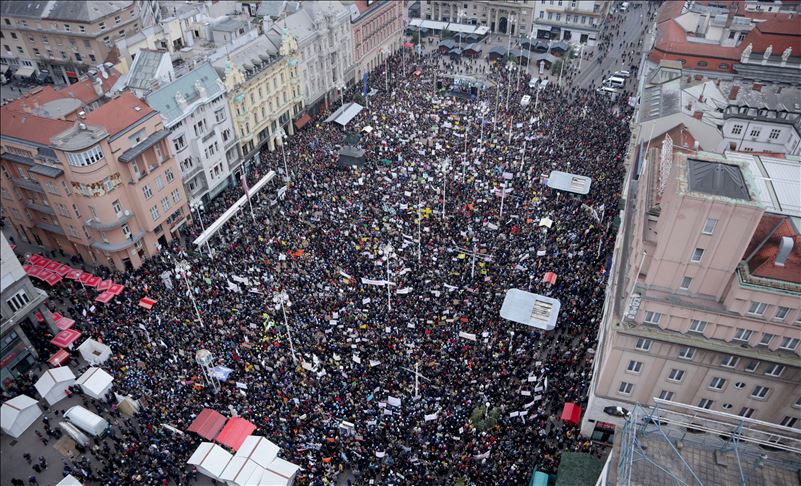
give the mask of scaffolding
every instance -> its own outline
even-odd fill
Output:
[[[801,465],[801,430],[730,414],[655,398],[655,406],[647,407],[637,404],[627,419],[620,438],[616,479],[610,483],[627,486],[641,484],[653,486],[678,484],[698,486],[795,484]]]

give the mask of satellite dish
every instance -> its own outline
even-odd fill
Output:
[[[104,79],[108,79],[108,74],[106,70],[105,69],[101,71],[101,75]]]

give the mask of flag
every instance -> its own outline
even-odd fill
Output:
[[[368,74],[364,73],[362,80],[362,96],[367,96],[368,90],[367,92],[368,86]]]
[[[249,188],[247,183],[245,174],[243,173],[241,177],[241,181],[242,187],[249,201]]]

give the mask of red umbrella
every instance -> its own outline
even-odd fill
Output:
[[[115,294],[105,291],[96,297],[95,300],[104,303],[108,303],[115,295]]]
[[[57,350],[48,360],[49,364],[54,367],[58,367],[59,366],[70,357],[70,353],[62,349]]]
[[[51,261],[44,267],[48,270],[52,272],[56,272],[56,271],[61,265],[61,264],[55,261]]]
[[[78,279],[81,283],[86,284],[87,281],[91,278],[93,278],[94,277],[90,274],[85,272],[82,272]]]
[[[99,291],[104,291],[108,290],[111,286],[113,281],[109,280],[103,280],[97,285],[96,289]]]
[[[83,273],[81,270],[71,269],[67,271],[67,272],[64,276],[65,278],[73,280],[79,280],[81,276]]]
[[[66,317],[61,317],[55,321],[56,327],[60,330],[66,330],[71,328],[74,326],[75,322],[74,320]]]
[[[122,293],[122,292],[125,288],[126,287],[120,284],[112,284],[110,288],[109,287],[108,292],[115,294],[113,295],[118,295]]]
[[[72,269],[67,265],[63,264],[59,264],[57,268],[53,271],[58,274],[62,276],[65,276]]]
[[[89,276],[91,277],[86,280],[85,285],[88,287],[95,287],[100,283],[102,279],[100,277],[94,276]]]
[[[580,421],[582,410],[577,404],[568,402],[564,404],[563,411],[561,417],[562,421],[576,425],[580,424]]]
[[[76,330],[72,329],[68,329],[60,332],[56,337],[51,340],[51,344],[61,348],[66,348],[70,347],[73,343],[81,337],[82,333]]]
[[[36,265],[39,260],[43,258],[42,256],[37,254],[33,254],[28,258],[28,262],[33,265]]]
[[[35,264],[36,265],[41,267],[45,267],[51,262],[49,259],[42,257],[40,257]]]
[[[62,278],[61,276],[54,273],[50,272],[50,275],[43,279],[45,281],[50,285],[52,286],[57,284],[61,282]]]
[[[53,312],[51,313],[53,321],[57,321],[63,318],[64,316],[58,312]]]
[[[146,297],[141,299],[140,300],[138,305],[144,308],[150,310],[157,301],[153,299]]]
[[[30,266],[26,271],[27,274],[32,277],[38,278],[40,274],[43,270],[41,267],[37,266]]]

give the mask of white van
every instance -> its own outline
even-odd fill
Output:
[[[621,12],[625,12],[627,11],[629,6],[629,2],[622,2],[619,7],[619,9]]]
[[[598,89],[595,91],[601,94],[608,95],[615,97],[620,93],[620,91],[614,88],[608,86],[604,86]]]
[[[549,80],[545,79],[543,79],[539,84],[538,88],[541,90],[545,89],[549,83]]]
[[[529,88],[533,88],[532,89],[536,87],[539,81],[539,78],[533,77],[532,77],[528,84]]]
[[[623,88],[625,84],[625,79],[620,77],[614,76],[612,76],[606,80],[604,84],[605,86],[609,86],[615,88]]]
[[[98,437],[102,436],[109,427],[108,421],[85,408],[81,406],[73,406],[64,413],[64,417],[72,424],[93,436]]]
[[[524,95],[521,100],[521,106],[528,106],[530,103],[531,97],[528,95]]]

